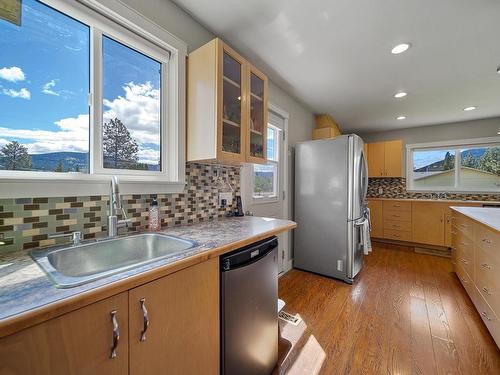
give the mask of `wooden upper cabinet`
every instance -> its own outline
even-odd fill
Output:
[[[0,374],[64,375],[71,374],[108,375],[128,374],[128,291],[21,331],[0,340]],[[116,357],[110,358],[113,344],[113,324],[111,312],[114,312],[119,333],[116,350]]]
[[[395,141],[377,142],[368,144],[368,163],[369,177],[402,177],[402,140],[393,140]]]
[[[215,161],[231,164],[236,164],[244,162],[265,163],[265,154],[268,104],[267,100],[268,78],[220,39],[215,39],[191,53],[188,58],[187,81],[187,161]]]
[[[130,324],[130,375],[177,374],[197,374],[218,375],[220,370],[219,361],[220,352],[219,301],[219,277],[218,258],[214,258],[164,277],[129,291]],[[146,321],[150,322],[141,341]]]
[[[412,230],[413,242],[432,245],[443,246],[445,245],[445,218],[448,207],[448,203],[426,202],[414,202],[412,204]]]
[[[385,173],[385,177],[401,177],[402,175],[402,141],[400,140],[391,141],[385,142],[384,149],[384,157]]]
[[[384,177],[385,159],[385,147],[384,142],[377,142],[368,144],[368,171],[369,177]]]

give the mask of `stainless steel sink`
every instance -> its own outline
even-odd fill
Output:
[[[145,233],[87,243],[74,246],[59,247],[41,251],[37,250],[31,252],[32,257],[56,284],[59,288],[66,288],[80,285],[114,274],[158,260],[170,257],[197,246],[195,242],[157,233]]]

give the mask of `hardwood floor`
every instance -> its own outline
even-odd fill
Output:
[[[280,366],[275,370],[275,374],[423,374],[500,374],[500,352],[454,273],[449,259],[440,257],[415,253],[408,248],[394,245],[374,244],[373,252],[365,258],[365,266],[353,286],[332,279],[293,269],[279,279],[279,296],[286,302],[285,311],[300,315],[303,320],[297,327],[280,319]]]

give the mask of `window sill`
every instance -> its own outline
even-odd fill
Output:
[[[500,189],[495,191],[491,190],[483,190],[475,189],[467,190],[463,189],[445,188],[440,188],[418,189],[413,189],[407,187],[406,190],[407,192],[420,193],[439,193],[462,194],[500,194]]]
[[[278,202],[278,197],[276,196],[272,196],[268,197],[252,197],[252,204],[263,204],[274,203]]]
[[[50,178],[44,177],[25,179],[27,178],[2,178],[0,184],[0,198],[51,197],[82,196],[97,195],[109,195],[111,176],[72,176],[72,178]],[[122,194],[152,194],[179,193],[183,192],[185,185],[185,181],[176,181],[178,182],[167,181],[157,178],[145,178],[139,179],[127,176],[119,178],[120,184],[120,190]]]

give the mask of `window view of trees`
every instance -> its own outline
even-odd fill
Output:
[[[14,141],[7,144],[1,148],[0,153],[0,165],[3,165],[3,169],[14,170],[30,170],[32,166],[32,161],[27,148],[16,141]]]
[[[148,165],[145,163],[140,163],[138,155],[139,148],[137,143],[131,136],[129,131],[119,118],[115,118],[110,120],[103,125],[103,144],[104,168],[125,169],[148,170]]]

